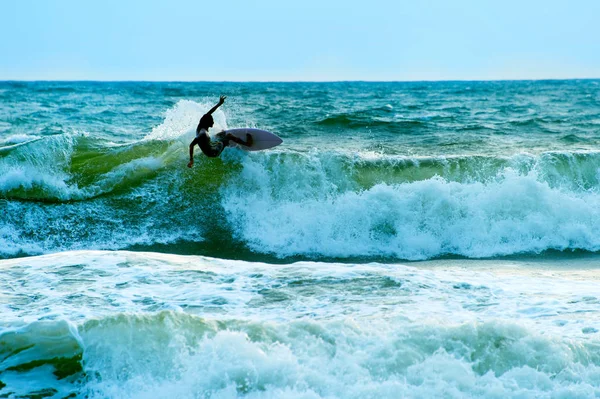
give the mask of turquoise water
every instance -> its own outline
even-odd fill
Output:
[[[0,395],[62,397],[316,398],[417,397],[597,397],[600,393],[600,302],[597,296],[600,229],[600,80],[572,81],[357,83],[186,83],[0,82]],[[225,128],[256,127],[281,135],[285,142],[274,150],[251,153],[229,147],[218,159],[208,159],[197,150],[194,169],[187,169],[187,150],[199,118],[215,104],[221,93],[229,98],[215,114],[213,134]]]
[[[0,207],[5,215],[0,221],[0,255],[6,258],[77,249],[133,249],[253,260],[388,259],[417,260],[449,256],[485,257],[557,250],[599,250],[598,146],[600,126],[598,81],[559,81],[555,82],[209,84],[171,83],[5,83],[1,84],[0,139]],[[215,133],[226,127],[258,127],[278,133],[286,143],[273,151],[251,154],[231,149],[216,161],[198,155],[196,169],[182,168],[199,117],[214,104],[219,92],[230,95],[226,105],[216,113]]]

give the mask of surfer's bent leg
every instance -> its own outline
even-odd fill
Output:
[[[222,142],[217,142],[213,147],[214,150],[217,155],[215,156],[219,156],[222,152],[228,143],[221,141]]]
[[[253,143],[253,139],[251,135],[248,132],[246,135],[246,142],[241,139],[231,134],[227,134],[226,138],[238,144],[239,144],[250,147]]]
[[[224,143],[220,141],[215,141],[217,142],[211,142],[210,145],[202,147],[201,148],[204,154],[208,157],[212,158],[220,156],[225,147]]]

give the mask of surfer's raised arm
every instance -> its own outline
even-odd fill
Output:
[[[206,113],[209,115],[212,114],[218,108],[222,105],[227,97],[222,95],[221,94],[219,101],[217,105],[216,105]]]
[[[215,124],[211,114],[219,107],[222,105],[227,97],[223,95],[221,95],[218,103],[205,114],[202,116],[196,129],[196,136],[190,144],[189,147],[189,152],[190,160],[187,166],[190,168],[193,167],[194,161],[193,159],[194,147],[197,143],[205,155],[211,157],[219,156],[226,144],[222,142],[213,143],[208,135],[208,130]]]

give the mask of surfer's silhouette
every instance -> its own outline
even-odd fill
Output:
[[[226,134],[223,132],[217,134],[218,140],[213,141],[208,134],[208,129],[214,126],[214,121],[212,114],[216,109],[222,105],[227,97],[222,95],[219,100],[218,104],[216,105],[205,114],[201,118],[196,130],[196,136],[189,146],[190,161],[187,166],[191,168],[194,163],[193,157],[194,149],[194,145],[198,144],[198,145],[204,154],[209,157],[218,157],[230,141],[247,146],[251,146],[253,142],[251,134],[246,134],[246,141],[245,141],[230,134]]]

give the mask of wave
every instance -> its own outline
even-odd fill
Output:
[[[8,199],[52,201],[53,202],[88,199],[117,190],[121,186],[134,184],[138,177],[159,167],[164,150],[163,146],[141,146],[133,145],[123,148],[99,147],[99,143],[84,136],[62,135],[39,138],[21,144],[0,149],[0,192]]]
[[[380,183],[361,190],[344,190],[327,179],[301,179],[290,184],[285,192],[273,192],[276,178],[264,173],[250,184],[257,188],[252,190],[244,183],[229,186],[223,200],[225,210],[237,236],[255,251],[265,251],[284,257],[299,254],[316,257],[382,256],[394,258],[417,260],[449,255],[458,255],[470,257],[485,257],[523,253],[537,253],[550,249],[566,250],[571,249],[599,250],[600,195],[595,191],[569,191],[540,180],[535,172],[523,175],[509,168],[488,181],[457,182],[439,177],[398,184]]]
[[[33,140],[37,138],[38,138],[38,136],[34,136],[27,134],[13,134],[1,139],[0,142],[0,150],[7,146],[10,146],[25,143]]]
[[[348,129],[384,127],[389,131],[394,132],[402,132],[407,133],[406,129],[423,127],[427,126],[428,120],[406,119],[407,120],[392,119],[388,117],[383,117],[361,116],[354,114],[341,114],[339,115],[331,116],[317,122],[318,125],[333,127],[348,128]]]
[[[99,149],[90,156],[89,147],[83,152],[75,151],[62,169],[20,165],[4,172],[0,180],[0,188],[6,200],[0,204],[4,214],[0,227],[4,256],[14,256],[37,247],[36,253],[72,249],[118,249],[136,246],[169,245],[174,252],[197,253],[225,246],[232,241],[234,249],[246,248],[255,254],[269,254],[278,258],[301,256],[313,258],[384,257],[417,260],[449,255],[484,257],[522,253],[538,253],[549,249],[598,251],[600,247],[600,194],[598,190],[600,153],[548,153],[536,156],[526,154],[505,158],[479,156],[465,157],[409,158],[322,152],[315,151],[306,153],[287,151],[250,154],[232,150],[216,161],[201,157],[193,171],[184,167],[186,156],[183,146],[160,141],[148,141],[134,145]]]
[[[187,152],[202,105],[183,100],[166,114],[165,121],[141,140],[117,145],[85,134],[64,133],[15,143],[7,142],[0,150],[0,257],[10,257],[77,249],[144,249],[247,259],[343,258],[378,259],[382,258],[418,260],[454,255],[478,258],[547,251],[600,251],[600,191],[600,152],[547,152],[535,155],[524,153],[507,156],[474,155],[423,157],[323,149],[304,151],[287,146],[256,154],[229,148],[219,160],[199,156],[193,169],[186,168]],[[225,115],[217,111],[215,129],[228,127]]]
[[[590,143],[593,141],[589,139],[588,138],[579,136],[575,134],[569,134],[564,136],[559,139],[560,140],[566,143]]]
[[[562,391],[587,396],[598,383],[597,376],[600,363],[594,342],[573,342],[538,334],[508,321],[495,321],[449,325],[376,322],[303,320],[285,323],[254,321],[206,319],[183,313],[165,311],[153,314],[122,314],[86,321],[78,325],[63,321],[44,321],[31,323],[2,333],[1,394],[5,395],[103,398],[108,397],[138,398],[195,397],[207,394],[220,397],[363,397],[375,394],[381,397],[430,397],[453,391],[458,396],[511,396],[515,394],[543,397]]]
[[[315,122],[315,126],[323,128],[336,128],[341,130],[376,129],[379,134],[387,134],[391,133],[404,135],[419,134],[426,129],[431,129],[435,128],[435,124],[440,122],[447,123],[452,122],[456,119],[452,114],[445,111],[428,113],[420,113],[412,115],[403,115],[399,113],[393,112],[393,107],[389,104],[386,106],[367,110],[343,113],[333,114]]]

